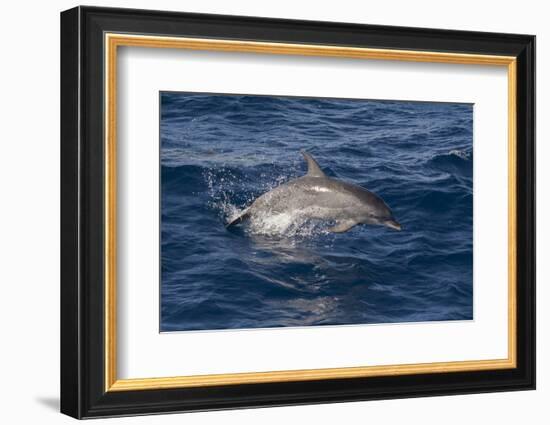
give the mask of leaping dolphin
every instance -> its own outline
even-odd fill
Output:
[[[394,218],[391,210],[381,198],[375,194],[362,187],[326,176],[314,158],[306,152],[301,151],[307,163],[308,170],[306,175],[289,181],[263,194],[228,223],[227,227],[240,223],[245,219],[268,215],[287,214],[302,218],[323,220],[335,222],[334,226],[329,228],[329,232],[340,233],[345,232],[359,224],[368,224],[383,225],[396,230],[401,230],[401,226]]]

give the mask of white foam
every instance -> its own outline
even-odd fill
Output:
[[[471,153],[464,149],[463,150],[457,149],[456,149],[449,151],[448,155],[453,155],[458,157],[464,160],[470,160],[471,156]]]

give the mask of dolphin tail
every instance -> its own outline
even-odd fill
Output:
[[[240,223],[246,219],[250,216],[249,208],[247,208],[242,211],[234,218],[229,222],[227,223],[225,227],[228,228],[232,226]]]

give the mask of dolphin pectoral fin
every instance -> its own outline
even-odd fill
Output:
[[[246,209],[242,211],[239,215],[234,218],[229,222],[227,223],[225,227],[228,228],[234,225],[238,224],[250,216],[249,210],[247,207]]]
[[[308,170],[307,172],[307,176],[314,177],[325,177],[325,173],[323,172],[318,164],[312,156],[308,153],[304,151],[301,151],[302,154],[307,163]]]
[[[358,224],[359,223],[353,220],[343,220],[345,221],[340,221],[334,226],[329,228],[328,231],[332,232],[333,233],[341,233],[345,232],[349,230]]]

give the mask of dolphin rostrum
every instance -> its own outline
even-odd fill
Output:
[[[394,218],[391,210],[381,198],[375,194],[362,187],[326,176],[312,156],[302,150],[302,154],[307,162],[308,171],[306,175],[289,181],[263,194],[228,223],[227,227],[237,224],[246,219],[268,215],[287,214],[301,218],[322,220],[334,222],[334,226],[329,228],[330,232],[339,233],[345,232],[359,224],[368,224],[383,225],[396,230],[401,230],[401,226]]]

